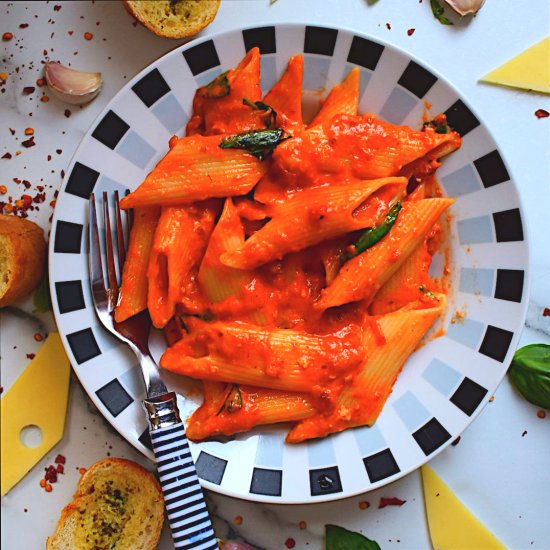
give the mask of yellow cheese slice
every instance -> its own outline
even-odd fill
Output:
[[[68,399],[70,372],[70,364],[58,333],[50,334],[34,358],[14,384],[1,400],[1,494],[4,495],[26,475],[35,465],[63,436]],[[42,431],[42,441],[37,447],[31,448],[21,442],[21,430],[28,426],[37,426]]]
[[[548,37],[524,51],[509,61],[480,79],[483,82],[518,88],[546,93],[550,93],[550,37]]]
[[[422,475],[426,510],[430,535],[434,550],[507,550],[491,532],[487,530],[461,502],[435,472],[428,465],[421,468]]]

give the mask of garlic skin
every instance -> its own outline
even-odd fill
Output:
[[[63,101],[75,105],[81,105],[89,102],[95,98],[100,92],[102,85],[102,80],[101,73],[95,73],[78,71],[67,67],[58,62],[47,62],[44,71],[46,81],[51,93]]]
[[[445,0],[448,5],[457,13],[462,16],[469,14],[475,15],[481,8],[486,0]]]

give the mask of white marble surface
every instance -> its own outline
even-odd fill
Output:
[[[390,42],[423,60],[455,85],[492,130],[522,195],[532,252],[533,272],[529,313],[520,345],[537,342],[550,343],[550,317],[542,317],[544,307],[550,307],[550,259],[548,243],[550,194],[550,119],[537,119],[533,113],[540,107],[550,111],[549,96],[478,84],[479,77],[549,34],[550,8],[547,0],[488,0],[475,20],[446,27],[433,20],[428,1],[382,0],[370,8],[365,0],[279,0],[271,6],[269,0],[223,0],[216,20],[206,29],[205,34],[241,27],[291,21],[347,27]],[[2,43],[0,71],[9,75],[0,90],[0,157],[8,150],[14,158],[0,161],[0,181],[16,199],[24,192],[11,178],[19,178],[46,187],[47,199],[30,217],[46,228],[53,209],[48,205],[78,144],[96,116],[130,77],[181,42],[158,38],[139,26],[134,26],[120,2],[0,2],[0,33],[13,32],[14,40]],[[430,463],[463,501],[511,549],[550,549],[550,413],[543,419],[537,418],[537,408],[522,400],[505,379],[489,405],[462,436],[459,445],[448,448]],[[421,549],[430,547],[419,474],[415,472],[395,483],[368,494],[332,503],[303,506],[273,506],[251,503],[209,493],[208,497],[218,535],[244,539],[259,548],[278,549],[291,537],[299,548],[323,548],[324,524],[333,523],[357,530],[378,541],[383,548]],[[110,428],[73,379],[64,439],[2,500],[2,547],[8,549],[31,549],[43,547],[47,535],[52,533],[60,511],[75,489],[79,467],[85,467],[108,454],[127,457],[152,466]],[[70,119],[63,114],[67,106],[52,98],[47,104],[39,101],[43,88],[26,97],[22,93],[23,86],[36,86],[45,58],[62,61],[80,69],[103,72],[105,86],[97,100],[82,108],[70,107]],[[53,319],[47,314],[23,319],[21,311],[32,312],[31,300],[24,300],[17,308],[1,311],[2,386],[6,392],[27,365],[26,355],[39,348],[31,335],[54,329]],[[66,473],[48,495],[38,485],[44,469],[59,452],[67,457]],[[377,508],[380,496],[396,496],[407,501],[402,507]],[[28,149],[20,146],[25,127],[34,127],[36,146]],[[165,530],[159,549],[172,548],[169,536]],[[361,500],[371,503],[368,509],[359,508]],[[94,33],[91,41],[84,40],[84,32]],[[307,529],[299,529],[299,521],[306,521]]]

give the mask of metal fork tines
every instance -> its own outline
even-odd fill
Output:
[[[105,236],[103,243],[100,242],[95,194],[91,194],[89,206],[89,241],[90,245],[89,254],[89,267],[93,301],[98,317],[105,328],[111,332],[114,336],[128,344],[136,354],[141,365],[148,397],[153,397],[166,393],[167,389],[160,377],[157,366],[150,356],[148,345],[149,332],[151,325],[149,316],[146,311],[132,317],[120,324],[115,321],[114,314],[119,298],[119,278],[122,274],[126,253],[126,241],[124,233],[124,225],[119,205],[119,192],[114,190],[115,235],[114,239],[111,223],[108,194],[103,191],[103,225]],[[131,219],[127,219],[127,226],[131,227]],[[102,248],[105,256],[105,263],[102,259]]]
[[[139,360],[148,396],[142,403],[148,416],[151,443],[156,461],[175,548],[202,550],[217,550],[218,546],[178,409],[176,393],[168,391],[160,377],[158,368],[149,351],[148,342],[151,325],[149,314],[146,310],[120,323],[115,320],[115,311],[119,298],[119,281],[122,275],[126,251],[124,235],[124,225],[119,206],[118,193],[114,191],[115,233],[113,238],[107,193],[103,193],[103,223],[105,238],[101,241],[98,226],[95,195],[91,195],[89,206],[89,259],[90,281],[95,309],[98,317],[105,328],[116,337],[130,346]],[[101,260],[103,248],[105,261]]]

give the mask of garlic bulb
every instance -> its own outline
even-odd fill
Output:
[[[483,5],[485,0],[445,0],[448,5],[455,11],[462,16],[469,14],[473,14],[474,15],[480,10]]]
[[[67,67],[58,62],[48,62],[45,66],[45,76],[47,84],[51,92],[61,100],[71,104],[84,104],[95,98],[101,90],[102,82],[101,73],[82,72]]]

